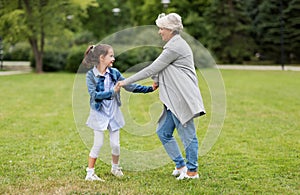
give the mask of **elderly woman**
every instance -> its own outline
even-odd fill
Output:
[[[198,85],[198,81],[194,65],[192,50],[185,40],[181,37],[179,33],[183,28],[181,17],[175,13],[171,13],[167,15],[161,13],[156,20],[156,24],[159,28],[158,32],[161,36],[162,40],[166,42],[162,52],[154,62],[132,76],[120,82],[119,85],[124,86],[150,77],[155,78],[160,89],[159,94],[160,99],[164,105],[162,114],[158,122],[157,133],[167,153],[176,165],[175,169],[172,174],[179,180],[187,178],[190,179],[195,179],[199,178],[198,172],[198,142],[193,118],[206,114]],[[186,158],[186,163],[182,156],[176,140],[173,136],[173,134],[175,127],[185,148]]]

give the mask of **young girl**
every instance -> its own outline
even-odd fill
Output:
[[[82,63],[88,67],[95,66],[87,72],[86,77],[87,86],[90,97],[90,112],[86,125],[94,130],[94,143],[89,154],[87,172],[85,180],[93,181],[94,180],[105,181],[98,177],[95,173],[94,167],[101,148],[103,144],[104,136],[104,131],[108,129],[110,134],[110,142],[112,157],[112,164],[111,173],[118,177],[122,177],[123,174],[119,165],[120,148],[119,137],[119,131],[125,124],[120,108],[121,104],[120,97],[120,86],[116,85],[117,82],[125,79],[117,69],[112,67],[115,60],[113,50],[111,46],[106,44],[91,45],[87,49]],[[154,91],[157,87],[155,83],[151,87],[143,86],[136,84],[129,85],[124,88],[128,91],[136,93],[146,93]]]

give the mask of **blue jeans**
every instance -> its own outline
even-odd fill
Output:
[[[188,170],[191,172],[196,172],[198,168],[198,142],[195,128],[194,123],[192,119],[186,123],[187,124],[182,125],[177,118],[171,111],[165,108],[164,112],[159,122],[156,132],[166,151],[170,157],[175,163],[177,169],[186,165]],[[186,157],[187,162],[185,164],[185,161],[178,146],[176,139],[173,137],[173,133],[175,128],[176,128],[179,136],[184,146]]]

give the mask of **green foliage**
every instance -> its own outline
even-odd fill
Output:
[[[261,51],[260,52],[264,57],[264,58],[268,60],[272,59],[278,63],[280,60],[280,53],[275,51],[280,51],[280,50],[276,48],[280,48],[280,43],[281,25],[280,23],[281,19],[280,6],[280,2],[275,0],[270,0],[272,1],[263,1],[259,6],[259,12],[255,19],[256,19],[257,23],[256,27],[257,29],[257,34],[260,46]]]
[[[191,1],[185,0],[181,1],[175,0],[176,1],[171,1],[170,5],[167,11],[170,12],[174,12],[179,13],[182,17],[184,27],[185,31],[191,35],[196,39],[202,43],[204,43],[206,37],[208,33],[212,33],[207,31],[206,26],[207,23],[205,18],[204,17],[205,10],[208,9],[211,4],[212,0],[203,0]]]
[[[67,57],[66,65],[65,69],[66,71],[76,73],[78,70],[80,66],[84,56],[84,52],[86,51],[87,47],[86,45],[81,45],[83,46],[76,46],[71,49]]]
[[[182,16],[184,30],[208,48],[219,63],[244,63],[255,58],[255,53],[260,53],[260,58],[255,60],[260,64],[264,61],[275,63],[281,63],[281,40],[284,44],[284,58],[287,63],[298,63],[300,59],[300,44],[299,17],[300,5],[299,0],[284,1],[268,0],[250,0],[246,1],[236,0],[197,0],[193,1],[187,0],[172,0],[166,9],[158,0],[114,0],[110,1],[100,0],[90,0],[86,1],[72,0],[55,1],[57,0],[27,1],[22,0],[16,1],[0,0],[0,34],[5,43],[13,45],[20,41],[28,41],[32,47],[31,51],[35,51],[32,56],[41,56],[43,52],[55,51],[64,52],[74,45],[88,44],[92,42],[96,44],[110,35],[126,28],[143,25],[154,25],[158,14],[163,12],[167,13],[176,12]],[[114,16],[113,8],[120,8],[120,13]]]
[[[203,16],[199,16],[199,14],[198,12],[190,11],[184,20],[183,23],[184,23],[184,27],[188,33],[192,35],[198,40],[202,42],[208,34],[208,32],[205,25],[205,19]],[[197,28],[194,27],[197,26]]]
[[[53,0],[33,1],[13,1],[1,0],[0,5],[0,14],[1,12],[0,21],[0,34],[6,35],[2,38],[11,42],[22,40],[26,40],[30,43],[36,63],[36,71],[40,73],[43,69],[43,61],[42,57],[47,55],[43,55],[45,44],[47,38],[59,37],[63,38],[62,34],[68,32],[65,30],[75,31],[79,29],[81,23],[76,23],[78,17],[81,13],[78,4],[70,4],[70,0],[58,1]]]
[[[143,5],[142,5],[138,11],[142,14],[140,19],[141,23],[141,25],[154,25],[155,23],[155,21],[158,15],[163,12],[162,7],[162,5],[155,0],[146,0]],[[148,13],[147,12],[152,14],[145,14],[143,13]]]
[[[144,2],[145,1],[128,0],[127,2],[127,6],[128,6],[130,13],[129,11],[130,15],[129,13],[130,21],[131,21],[133,26],[137,26],[142,24],[141,21],[142,15],[145,14],[141,12],[141,7],[143,6]]]
[[[5,35],[3,38],[12,44],[15,44],[16,42],[26,40],[26,37],[30,35],[30,31],[26,25],[25,11],[18,9],[11,10],[10,12],[5,10],[6,9],[1,9],[0,11],[2,14],[0,21],[0,34]]]
[[[67,60],[66,61],[68,52],[54,51],[46,51],[48,52],[44,52],[43,61],[43,71],[48,72],[54,72],[64,70]],[[36,67],[36,63],[34,58],[32,58],[31,61],[31,65],[34,69]]]
[[[141,48],[136,48],[125,52],[121,54],[116,57],[116,61],[114,65],[117,68],[122,72],[124,72],[129,69],[136,65],[138,65],[137,67],[139,70],[142,66],[143,67],[156,59],[161,52],[161,50],[160,48],[148,47],[139,47]]]
[[[11,47],[4,52],[3,60],[13,60],[22,61],[26,61],[30,60],[31,55],[31,50],[30,45],[26,42],[20,42]]]
[[[250,35],[250,27],[251,21],[247,14],[246,14],[244,1],[234,0],[229,1],[215,0],[211,5],[205,12],[205,19],[207,23],[206,28],[208,33],[205,38],[205,43],[212,52],[215,53],[218,62],[227,63],[242,63],[243,61],[251,59],[254,54],[255,46],[253,38]]]
[[[83,16],[81,17],[81,21],[83,24],[83,29],[88,31],[93,32],[94,36],[98,38],[99,41],[105,37],[106,36],[116,31],[121,29],[123,27],[130,26],[130,23],[128,13],[129,12],[127,7],[126,6],[126,1],[119,1],[115,0],[111,1],[101,0],[96,0],[97,6],[91,6],[87,7],[87,16]],[[112,12],[113,8],[120,8],[121,12],[116,15]]]
[[[153,1],[140,1],[136,4],[135,1],[129,1],[131,20],[134,25],[150,24],[154,24],[157,14],[161,12],[178,12],[182,17],[185,31],[194,37],[209,49],[216,58],[219,63],[242,63],[250,60],[254,58],[256,53],[260,53],[262,57],[258,60],[274,61],[270,63],[280,63],[280,9],[280,1],[256,0],[243,1],[233,0],[224,1],[216,0],[206,1],[200,0],[194,1],[180,0],[172,0],[168,8],[164,9],[156,1],[156,5]],[[284,34],[284,38],[287,63],[298,61],[299,51],[298,47],[299,45],[299,26],[298,24],[299,0],[283,1]]]
[[[97,7],[99,5],[94,1],[96,0],[84,0],[86,1],[78,0],[71,0],[71,2],[80,6],[82,10],[86,10],[88,6],[93,6]]]
[[[285,8],[283,15],[284,13],[285,29],[286,27],[284,41],[288,47],[285,47],[285,48],[287,55],[287,61],[291,63],[299,62],[300,60],[300,15],[299,17],[300,9],[300,1],[298,0],[294,0],[290,1],[288,6],[286,10]]]
[[[90,43],[95,43],[97,39],[95,37],[92,32],[88,31],[82,31],[84,32],[77,33],[75,37],[73,42],[74,42],[75,45],[80,45]]]
[[[257,44],[259,45],[258,52],[262,54],[263,60],[271,60],[275,63],[281,63],[281,51],[282,53],[281,42],[285,43],[283,49],[284,53],[284,59],[286,63],[290,63],[294,60],[296,60],[299,55],[299,50],[296,45],[300,46],[299,45],[299,30],[299,1],[291,1],[261,0],[258,5],[259,6],[255,5],[255,1],[253,1],[252,7],[254,11],[251,14],[251,16],[253,23],[252,27],[253,35]],[[293,59],[289,58],[292,53],[294,55]]]

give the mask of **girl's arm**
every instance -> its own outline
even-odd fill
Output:
[[[108,100],[112,99],[116,94],[117,93],[113,90],[109,90],[111,91],[101,92],[97,92],[96,90],[95,95],[94,97],[96,101],[107,99]]]
[[[137,93],[146,93],[153,92],[154,90],[153,86],[145,86],[137,84],[132,84],[124,86],[124,89],[130,92]]]
[[[88,93],[90,94],[90,98],[91,97],[97,101],[98,99],[98,101],[106,99],[111,99],[115,96],[117,91],[119,91],[120,87],[116,86],[115,87],[115,88],[109,91],[102,92],[97,91],[97,83],[94,78],[92,74],[88,74],[87,77],[87,83]]]
[[[152,92],[158,88],[157,84],[153,84],[152,86],[145,86],[137,84],[133,83],[135,84],[131,84],[124,86],[123,86],[125,90],[130,92],[137,93],[147,93]],[[119,80],[120,81],[125,79],[122,75],[121,73]],[[120,85],[115,85],[118,86]]]

